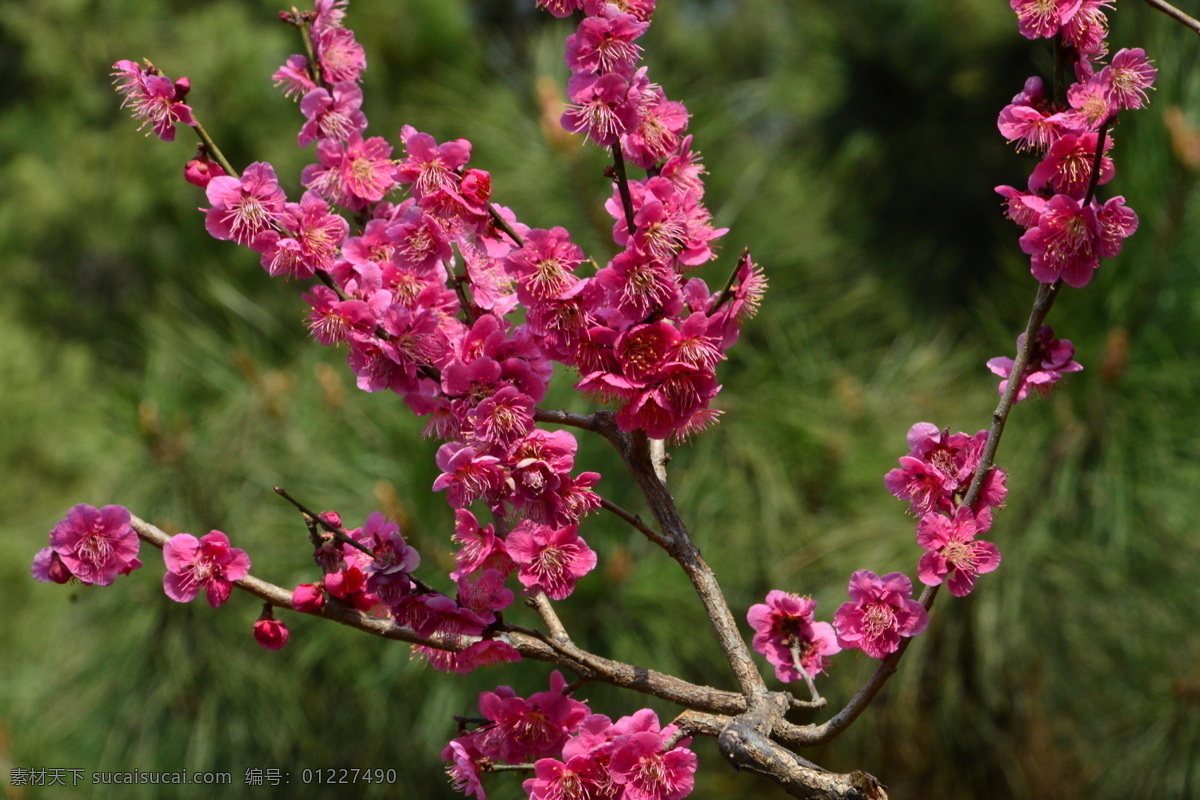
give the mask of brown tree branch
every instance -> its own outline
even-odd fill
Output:
[[[572,645],[563,653],[535,635],[505,629],[494,637],[515,648],[522,657],[549,663],[571,670],[584,679],[605,683],[663,699],[689,709],[718,714],[736,715],[747,710],[746,698],[737,693],[693,684],[653,670],[603,658]],[[413,629],[398,625],[394,621],[370,616],[344,604],[331,602],[311,614],[383,638],[455,652],[460,651],[479,641],[480,637],[440,634],[420,636]],[[233,583],[240,589],[274,606],[291,610],[292,593],[286,589],[249,575]],[[172,538],[159,528],[131,514],[131,525],[140,539],[160,549]]]

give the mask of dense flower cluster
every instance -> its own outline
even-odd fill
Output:
[[[479,708],[484,724],[450,741],[441,755],[453,783],[462,793],[486,800],[480,775],[494,764],[534,764],[534,777],[526,780],[522,786],[532,800],[679,800],[692,792],[697,759],[689,748],[690,738],[679,739],[676,725],[661,726],[656,714],[647,708],[613,722],[609,717],[591,712],[586,703],[573,698],[564,678],[556,670],[550,677],[550,690],[521,699],[506,685],[479,695]]]
[[[1121,111],[1141,108],[1148,102],[1147,93],[1157,74],[1141,48],[1120,50],[1104,65],[1101,60],[1107,55],[1107,0],[1009,0],[1017,14],[1021,33],[1028,38],[1059,37],[1066,57],[1073,65],[1076,81],[1059,97],[1046,97],[1041,78],[1033,76],[998,116],[999,132],[1020,150],[1031,150],[1042,157],[1024,191],[1005,185],[996,189],[1005,199],[1008,217],[1026,229],[1020,241],[1022,250],[1031,256],[1031,272],[1036,279],[1047,284],[1060,280],[1075,288],[1088,284],[1102,257],[1112,257],[1119,253],[1124,239],[1136,231],[1139,218],[1120,195],[1103,202],[1095,197],[1095,188],[1112,180],[1115,169],[1107,154],[1113,143],[1110,131]]]
[[[577,20],[565,44],[568,101],[560,125],[613,153],[612,192],[606,206],[618,252],[603,267],[594,264],[563,228],[531,229],[493,200],[490,174],[471,165],[472,145],[465,138],[442,142],[406,124],[396,145],[369,133],[360,78],[367,66],[364,50],[344,23],[348,0],[315,0],[315,10],[280,12],[308,36],[309,55],[291,55],[272,77],[304,116],[296,142],[315,156],[299,177],[305,192],[289,200],[271,163],[257,162],[236,175],[192,116],[187,77],[171,81],[152,65],[123,60],[113,65],[116,88],[142,127],[171,142],[177,123],[196,127],[204,143],[185,169],[185,179],[206,192],[205,225],[211,236],[250,248],[270,276],[317,281],[305,294],[311,336],[323,345],[343,348],[360,390],[398,394],[440,443],[434,488],[455,511],[453,591],[442,594],[414,576],[421,559],[394,522],[375,512],[360,528],[347,529],[334,511],[309,521],[320,580],[295,587],[291,608],[313,614],[338,603],[391,621],[440,646],[414,648],[436,669],[458,672],[520,659],[500,614],[515,601],[514,589],[562,601],[597,564],[597,555],[578,533],[581,519],[601,505],[595,472],[575,472],[575,436],[537,426],[555,415],[539,411],[557,363],[577,372],[575,388],[615,407],[619,429],[678,441],[716,422],[717,366],[758,306],[767,282],[746,251],[719,292],[692,273],[715,257],[721,235],[704,203],[703,168],[688,133],[688,110],[651,81],[639,42],[651,24],[656,0],[535,0],[550,15]],[[1076,81],[1049,98],[1035,76],[1000,114],[997,126],[1008,141],[1041,157],[1024,190],[998,186],[1037,281],[1081,287],[1089,282],[1102,257],[1115,256],[1139,222],[1120,196],[1101,202],[1094,191],[1114,177],[1111,130],[1121,111],[1142,108],[1157,73],[1141,49],[1120,50],[1105,63],[1108,0],[1010,0],[1023,36],[1055,39]],[[479,695],[482,724],[450,741],[442,755],[456,789],[483,799],[482,773],[502,764],[534,766],[523,788],[533,800],[679,800],[692,792],[697,758],[678,729],[645,709],[615,722],[590,710],[555,671],[548,690],[523,699],[507,686]],[[1006,498],[1005,473],[983,460],[988,431],[970,435],[919,422],[908,431],[908,451],[884,483],[916,515],[920,581],[962,597],[1001,562],[996,545],[979,539]],[[926,628],[928,599],[914,600],[909,576],[856,570],[832,623],[815,621],[815,600],[775,590],[748,611],[754,645],[785,682],[815,679],[842,648],[885,659]],[[105,585],[141,566],[128,510],[79,505],[56,527],[31,567],[39,581]],[[164,592],[183,603],[203,592],[215,608],[250,571],[250,558],[218,530],[201,537],[177,534],[164,545]],[[1022,375],[1013,376],[1014,359],[991,359],[1002,393],[1017,379],[1016,399],[1048,391],[1065,373],[1079,371],[1072,344],[1042,325],[1033,342],[1017,339],[1030,358]],[[282,649],[290,634],[268,604],[251,630],[262,647]]]

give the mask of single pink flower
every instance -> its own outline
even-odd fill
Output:
[[[576,580],[594,569],[597,563],[597,555],[578,534],[576,525],[555,529],[526,520],[519,524],[505,539],[506,550],[518,566],[520,582],[531,591],[543,590],[551,599],[561,600],[573,593]]]
[[[70,509],[66,518],[60,521],[50,533],[50,546],[68,571],[83,583],[104,586],[111,585],[118,575],[125,574],[141,565],[137,558],[140,542],[130,523],[130,513],[123,506],[111,505],[98,509],[86,504],[81,504]],[[46,576],[58,583],[62,573],[47,563]]]
[[[777,590],[768,592],[765,604],[755,604],[749,609],[747,620],[755,631],[752,643],[753,648],[767,659],[775,668],[777,678],[784,682],[800,681],[803,677],[796,667],[797,661],[810,678],[827,670],[829,663],[827,656],[840,652],[833,626],[826,622],[814,622],[815,601],[810,597],[802,597]]]
[[[928,551],[920,560],[918,567],[919,578],[925,585],[934,586],[946,581],[953,596],[962,597],[972,591],[977,575],[991,572],[999,566],[1002,557],[995,545],[989,542],[974,540],[978,530],[973,512],[965,507],[958,507],[952,519],[936,512],[922,517],[917,526],[917,543]]]
[[[558,671],[551,673],[549,690],[533,694],[527,699],[519,698],[508,686],[502,686],[491,692],[484,692],[479,695],[479,713],[491,723],[477,729],[477,745],[482,755],[506,763],[516,763],[559,754],[569,735],[577,731],[590,712],[586,704],[571,697],[564,692],[568,684]]]
[[[574,133],[584,133],[597,144],[605,148],[618,142],[619,137],[635,128],[638,120],[637,95],[627,76],[611,72],[602,75],[590,74],[576,74],[568,81],[568,93],[571,104],[561,119],[562,128]]]
[[[620,736],[613,740],[609,768],[613,781],[624,788],[622,800],[679,800],[693,792],[698,757],[687,746],[691,739],[686,739],[671,750],[664,752],[665,740],[664,732],[643,731]]]
[[[188,78],[181,78],[173,82],[164,76],[147,61],[147,69],[129,60],[117,61],[113,66],[117,91],[125,96],[121,107],[129,106],[134,117],[143,121],[138,130],[149,125],[157,136],[164,141],[173,141],[175,137],[175,123],[181,123],[191,126],[196,124],[192,116],[190,107],[182,102],[191,87]]]
[[[1109,65],[1102,70],[1101,77],[1107,84],[1111,97],[1116,105],[1125,109],[1139,109],[1148,103],[1148,98],[1145,90],[1151,88],[1156,77],[1156,71],[1142,48],[1120,50],[1112,58]]]
[[[1043,325],[1039,330],[1016,398],[1018,402],[1027,396],[1031,387],[1044,396],[1048,394],[1055,383],[1062,378],[1062,373],[1081,371],[1084,367],[1073,360],[1074,348],[1070,340],[1053,339],[1053,328]],[[1006,357],[995,357],[986,363],[992,372],[1004,378],[999,385],[999,392],[1002,396],[1007,389],[1014,363],[1013,359]],[[1025,346],[1026,336],[1023,332],[1017,339],[1017,351]]]
[[[213,237],[222,240],[232,240],[248,246],[262,233],[274,227],[284,212],[286,200],[284,191],[279,185],[273,168],[269,163],[255,162],[247,167],[240,178],[225,176],[212,178],[206,188],[206,196],[212,207],[206,210],[206,228]]]
[[[566,38],[566,63],[573,73],[602,73],[615,72],[632,73],[640,56],[641,48],[633,42],[647,30],[648,23],[639,21],[631,15],[619,12],[614,5],[605,8],[602,15],[584,17],[576,32]]]
[[[1031,256],[1031,275],[1043,283],[1053,283],[1061,278],[1070,286],[1080,288],[1088,283],[1099,265],[1098,234],[1094,202],[1085,207],[1074,198],[1065,194],[1056,194],[1048,203],[1036,226],[1027,230],[1020,240],[1021,249]]]
[[[910,579],[902,573],[891,573],[881,577],[867,570],[859,570],[851,576],[849,587],[850,602],[843,604],[835,614],[834,621],[838,644],[847,649],[860,649],[872,658],[882,659],[899,648],[901,638],[911,637],[923,632],[928,622],[928,615],[922,604],[911,598],[912,586]]]
[[[367,119],[361,108],[363,98],[361,89],[356,82],[344,81],[333,86],[332,92],[323,88],[316,88],[305,94],[299,107],[308,120],[298,133],[298,145],[303,147],[319,139],[348,140],[352,133],[361,133],[367,128]]]
[[[230,547],[229,538],[222,532],[214,530],[199,539],[184,532],[171,538],[163,548],[164,560],[168,571],[164,576],[163,583],[166,594],[176,602],[190,602],[203,589],[209,603],[214,609],[228,600],[232,590],[232,583],[245,577],[251,566],[249,557],[242,549]]]

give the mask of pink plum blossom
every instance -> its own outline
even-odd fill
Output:
[[[1036,337],[1015,401],[1024,400],[1031,388],[1043,395],[1048,395],[1051,389],[1061,378],[1063,373],[1076,372],[1083,369],[1082,365],[1073,360],[1074,348],[1070,340],[1054,340],[1052,327],[1042,325]],[[988,369],[1005,379],[999,384],[999,392],[1002,396],[1007,389],[1014,363],[1013,359],[1006,357],[996,357],[987,362]],[[1017,340],[1017,351],[1024,349],[1027,334],[1022,333]]]
[[[1152,87],[1157,73],[1142,48],[1121,49],[1112,58],[1109,64],[1101,73],[1101,79],[1106,83],[1114,103],[1122,109],[1139,109],[1148,103],[1148,98],[1145,90]]]
[[[132,515],[123,507],[112,504],[99,509],[81,503],[69,510],[66,518],[60,521],[50,533],[50,546],[54,555],[46,556],[39,554],[41,561],[35,561],[35,574],[42,573],[51,581],[62,582],[62,568],[85,584],[104,586],[111,585],[118,575],[126,574],[142,565],[137,558],[140,542],[130,523]],[[61,568],[55,565],[54,554],[61,563]]]
[[[911,599],[912,585],[908,577],[898,572],[880,576],[868,570],[858,570],[851,577],[849,587],[850,602],[844,603],[835,614],[834,621],[839,646],[848,649],[860,649],[872,658],[882,659],[899,649],[901,639],[917,635],[924,630],[928,622],[927,612],[920,602]]]
[[[278,183],[273,167],[269,163],[255,162],[247,167],[240,178],[221,176],[213,178],[206,187],[206,196],[212,207],[206,209],[206,228],[213,237],[222,240],[232,240],[240,244],[249,245],[262,233],[272,228],[284,214],[286,198]]]
[[[973,588],[977,575],[991,572],[999,566],[1001,556],[995,545],[989,542],[974,540],[978,530],[974,516],[968,507],[958,507],[952,519],[936,512],[922,517],[917,526],[917,543],[928,551],[920,560],[918,567],[919,578],[925,585],[934,586],[946,581],[953,596],[960,597],[967,595]]]
[[[571,104],[561,119],[562,128],[574,133],[584,133],[598,145],[607,147],[617,143],[619,137],[635,128],[638,120],[637,95],[628,78],[618,73],[600,74],[576,74],[568,81],[568,93]]]
[[[526,520],[519,524],[505,539],[506,550],[518,566],[518,578],[529,591],[544,591],[552,600],[561,600],[573,593],[576,580],[591,571],[597,565],[597,555],[578,534],[576,525],[556,529]]]
[[[753,648],[767,659],[775,668],[777,678],[785,683],[800,680],[802,676],[796,664],[811,678],[828,669],[829,661],[826,657],[840,651],[833,628],[828,622],[814,622],[815,601],[810,597],[802,597],[777,590],[768,592],[765,604],[755,604],[749,609],[747,620],[755,631],[752,643]]]
[[[361,89],[358,84],[350,81],[344,81],[333,86],[331,91],[321,87],[315,88],[304,95],[299,108],[308,120],[298,133],[298,145],[303,147],[319,139],[348,140],[352,133],[361,133],[367,128],[367,119],[361,108],[363,98]]]
[[[120,60],[113,65],[116,88],[124,97],[122,107],[129,106],[134,117],[143,121],[139,129],[149,126],[162,141],[173,141],[175,137],[175,123],[181,123],[191,126],[196,124],[189,106],[182,102],[191,87],[188,78],[181,78],[173,82],[147,62],[147,68],[129,60]]]
[[[251,565],[249,557],[243,550],[231,547],[228,537],[222,532],[214,530],[199,539],[184,532],[173,537],[164,545],[163,556],[168,571],[164,576],[163,583],[166,594],[176,602],[190,602],[203,589],[209,603],[214,609],[228,600],[232,590],[232,583],[247,576]]]
[[[566,695],[567,682],[557,670],[551,673],[549,690],[531,695],[527,700],[516,696],[511,688],[503,685],[492,692],[484,692],[479,695],[479,708],[481,715],[490,722],[477,730],[477,745],[481,754],[505,763],[520,763],[524,761],[559,754],[569,735],[577,730],[589,713],[587,705]]]

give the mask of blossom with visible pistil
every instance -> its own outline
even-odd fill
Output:
[[[50,547],[64,568],[83,583],[104,586],[110,585],[119,574],[126,574],[142,565],[137,558],[140,542],[130,523],[130,512],[122,506],[109,505],[99,509],[82,503],[69,510],[66,518],[60,521],[50,533]],[[63,584],[61,569],[56,567],[53,556],[42,556],[40,562],[35,560],[35,577],[44,570],[45,578]]]
[[[203,210],[206,214],[205,227],[213,237],[222,240],[231,240],[244,245],[250,245],[258,235],[273,227],[284,213],[286,200],[284,191],[279,185],[273,168],[269,163],[255,162],[248,166],[239,179],[226,175],[212,178],[206,188],[206,196],[212,207]]]
[[[977,575],[991,572],[999,566],[1002,557],[995,545],[989,542],[975,540],[977,529],[976,520],[968,507],[958,507],[952,519],[937,513],[927,514],[918,522],[917,543],[928,551],[919,561],[918,576],[925,585],[934,586],[946,581],[952,595],[959,597],[967,595],[973,588]]]
[[[230,547],[229,538],[221,531],[214,530],[199,539],[184,532],[171,538],[163,547],[164,560],[168,570],[163,579],[164,590],[169,597],[178,602],[190,602],[203,589],[206,593],[207,600],[214,609],[228,600],[232,590],[232,583],[245,577],[251,566],[249,557],[242,549]]]
[[[121,60],[112,65],[117,91],[125,96],[121,107],[129,106],[135,119],[143,120],[139,130],[149,125],[161,140],[169,142],[175,139],[175,123],[196,126],[190,107],[182,102],[190,88],[190,81],[185,77],[173,82],[164,76],[151,65],[147,68],[128,60]]]
[[[847,649],[860,649],[872,658],[882,659],[899,648],[901,638],[911,637],[923,632],[928,622],[927,611],[918,601],[911,599],[912,585],[908,576],[898,572],[880,576],[868,570],[859,570],[852,574],[849,586],[850,602],[843,604],[835,614],[834,621],[838,644]]]
[[[553,600],[563,600],[573,592],[576,580],[594,569],[597,563],[597,555],[578,534],[575,524],[557,530],[525,519],[505,539],[506,550],[518,566],[520,582],[531,592],[542,590]]]

